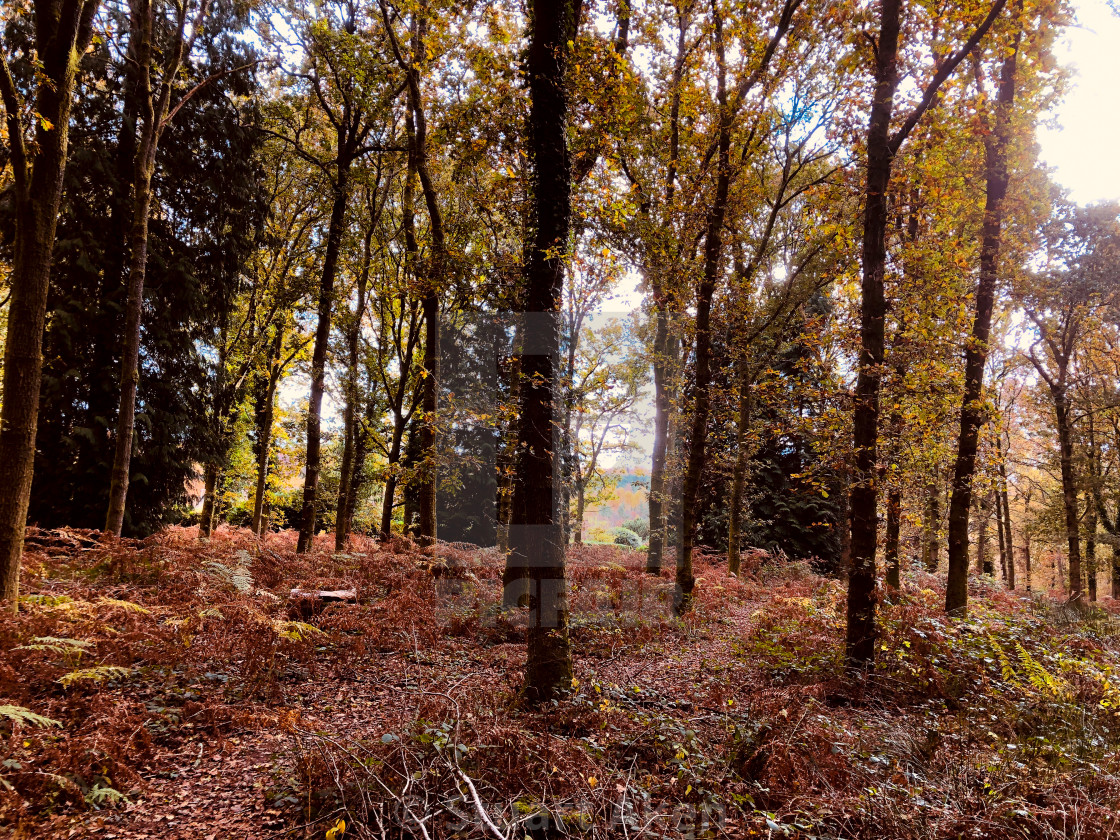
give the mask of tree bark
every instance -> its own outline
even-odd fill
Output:
[[[981,574],[989,576],[994,575],[994,567],[990,553],[989,530],[991,515],[990,494],[978,501],[977,546],[977,571]],[[999,528],[999,538],[1002,556],[1002,528]]]
[[[1059,381],[1051,390],[1054,406],[1059,443],[1064,516],[1067,535],[1069,580],[1069,602],[1079,608],[1084,604],[1080,546],[1080,523],[1076,477],[1074,465],[1072,421],[1063,371]]]
[[[1087,508],[1085,519],[1086,542],[1085,551],[1085,564],[1087,579],[1088,598],[1090,602],[1097,602],[1097,575],[1096,552],[1097,542],[1096,535],[1098,522],[1092,499],[1088,497],[1086,501]]]
[[[1004,204],[1009,182],[1007,156],[1015,94],[1017,57],[1022,28],[1016,27],[1013,43],[1002,63],[994,127],[985,137],[985,163],[986,193],[974,322],[971,336],[965,350],[965,378],[958,443],[948,521],[948,542],[949,562],[946,589],[946,611],[951,615],[964,616],[967,611],[968,524],[980,431],[987,418],[983,403],[983,386],[999,265]]]
[[[722,18],[718,13],[713,15],[717,64],[716,93],[719,116],[715,192],[706,222],[703,272],[696,299],[694,362],[694,391],[691,428],[680,506],[681,514],[681,546],[676,569],[676,586],[673,605],[674,613],[680,616],[689,608],[695,583],[691,556],[697,521],[697,495],[706,458],[706,438],[711,399],[710,391],[712,374],[711,313],[712,303],[722,261],[724,221],[726,217],[731,176],[730,154],[732,117],[728,104]]]
[[[265,524],[264,508],[274,420],[275,393],[282,370],[281,356],[284,338],[284,327],[277,325],[269,348],[266,362],[268,375],[264,388],[259,390],[255,409],[257,474],[254,495],[252,530],[255,535],[260,536]]]
[[[187,33],[187,2],[177,8],[177,25],[172,41],[163,52],[162,77],[158,92],[153,91],[151,70],[156,51],[153,41],[155,34],[155,7],[151,0],[133,0],[130,4],[130,54],[135,58],[129,69],[136,74],[136,90],[141,112],[141,125],[133,172],[133,213],[128,242],[130,256],[124,332],[122,342],[120,396],[105,531],[108,536],[120,537],[125,516],[135,425],[135,406],[139,380],[139,360],[143,303],[147,259],[149,218],[152,196],[152,181],[160,139],[171,116],[171,96],[181,65],[205,19],[207,0],[201,0],[191,33]]]
[[[862,256],[861,319],[861,345],[853,421],[855,457],[855,480],[851,488],[850,503],[851,554],[847,602],[846,660],[852,666],[867,666],[874,662],[877,517],[877,448],[880,393],[884,352],[886,303],[884,289],[886,256],[887,198],[893,155],[890,140],[890,125],[894,107],[902,0],[881,0],[880,27],[875,62],[875,90],[868,124],[867,157]]]
[[[533,230],[524,277],[526,320],[521,359],[520,414],[510,532],[510,551],[503,580],[506,585],[520,578],[528,581],[527,655],[522,695],[527,704],[547,702],[571,690],[572,662],[569,642],[565,558],[559,515],[558,419],[559,319],[571,220],[571,172],[567,141],[568,101],[565,78],[570,45],[576,38],[581,12],[581,0],[532,0],[526,66],[530,96],[528,143],[533,174]]]
[[[738,575],[741,567],[741,539],[743,504],[747,466],[749,458],[748,446],[751,417],[751,400],[750,389],[752,384],[744,377],[740,384],[736,460],[733,470],[729,517],[728,546],[729,572]]]
[[[321,427],[321,412],[325,386],[326,361],[328,354],[338,261],[350,192],[350,169],[353,159],[348,155],[340,154],[336,161],[337,172],[334,187],[334,194],[319,289],[318,318],[311,367],[311,383],[306,430],[307,437],[303,496],[297,552],[302,553],[310,550],[315,532],[317,513],[317,492],[320,475]],[[342,131],[338,130],[338,143],[340,150],[346,141]]]
[[[206,465],[204,472],[204,501],[200,516],[199,531],[199,539],[206,539],[210,537],[213,529],[214,521],[218,506],[215,497],[218,486],[219,470],[216,464],[211,463]]]
[[[941,514],[940,501],[941,489],[936,478],[931,478],[927,485],[927,498],[924,527],[924,535],[922,553],[922,563],[928,573],[936,573],[939,563],[940,542],[939,538]]]
[[[347,352],[346,401],[344,411],[344,443],[342,461],[340,467],[340,483],[336,515],[335,552],[344,552],[350,536],[353,513],[351,502],[357,439],[359,391],[358,374],[361,331],[366,305],[366,296],[372,252],[375,219],[371,218],[364,237],[362,266],[360,270],[357,283],[355,309],[346,332]]]
[[[0,409],[0,547],[0,601],[8,601],[12,610],[18,609],[19,572],[33,472],[42,364],[42,349],[57,220],[66,165],[72,94],[80,61],[92,37],[92,21],[99,4],[98,0],[64,4],[58,0],[34,1],[35,45],[38,60],[35,111],[41,119],[36,120],[35,153],[30,155],[23,133],[22,104],[6,60],[0,55],[0,96],[4,107],[15,202],[15,243],[10,276],[11,294],[4,354],[2,405]]]

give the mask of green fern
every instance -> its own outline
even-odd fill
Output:
[[[272,621],[273,629],[282,637],[294,641],[304,641],[315,635],[325,635],[322,630],[312,625],[298,621]]]
[[[1057,698],[1062,698],[1068,695],[1068,687],[1060,677],[1055,677],[1020,644],[1016,642],[1015,646],[1019,661],[1031,686],[1041,693],[1050,695]]]
[[[0,718],[5,718],[14,721],[43,728],[53,726],[62,727],[62,723],[56,720],[38,714],[22,706],[10,705],[0,705]]]
[[[63,655],[81,655],[93,644],[89,641],[55,637],[33,637],[29,644],[16,647],[15,650],[44,650]]]
[[[1001,667],[1001,675],[1004,680],[1010,684],[1018,686],[1019,684],[1017,673],[1008,656],[997,640],[989,634],[988,639],[996,655]]]
[[[99,599],[98,604],[120,608],[128,612],[133,612],[143,614],[150,614],[150,610],[135,603],[129,601],[103,597]]]
[[[253,589],[253,578],[249,569],[244,564],[232,568],[220,562],[211,560],[202,564],[208,572],[239,592],[246,594]],[[245,555],[246,562],[249,555],[244,552],[238,552]],[[239,560],[243,559],[239,556]]]
[[[99,666],[71,671],[57,680],[65,687],[69,687],[78,682],[85,681],[101,682],[126,676],[132,673],[132,669],[119,666]]]

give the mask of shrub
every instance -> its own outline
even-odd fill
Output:
[[[613,543],[617,545],[622,545],[634,549],[640,548],[642,544],[642,539],[638,534],[626,527],[619,527],[612,530]]]

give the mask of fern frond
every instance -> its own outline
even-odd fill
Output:
[[[209,573],[242,593],[249,593],[253,587],[253,578],[251,572],[246,566],[240,565],[232,568],[218,561],[210,560],[203,563],[203,565]]]
[[[102,682],[108,680],[126,676],[132,673],[131,667],[111,666],[99,666],[71,671],[57,680],[64,686],[69,687],[77,682],[84,681]]]
[[[294,641],[304,641],[315,635],[325,635],[324,631],[312,625],[298,621],[273,621],[272,625],[277,634],[284,638]]]
[[[14,650],[44,650],[65,655],[84,653],[92,644],[88,641],[57,637],[34,637],[25,645],[17,646]]]
[[[151,614],[151,611],[144,607],[129,601],[103,597],[98,601],[98,605],[105,605],[120,608],[128,612],[132,612],[144,614]]]
[[[0,705],[0,717],[34,726],[45,728],[51,726],[62,727],[62,723],[56,720],[38,714],[22,706],[10,705]]]

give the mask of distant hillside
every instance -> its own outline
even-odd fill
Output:
[[[595,529],[608,529],[617,527],[635,519],[648,520],[648,499],[649,477],[645,471],[620,470],[614,473],[619,482],[613,492],[613,498],[598,508],[588,510],[585,517],[585,529],[589,532]]]

